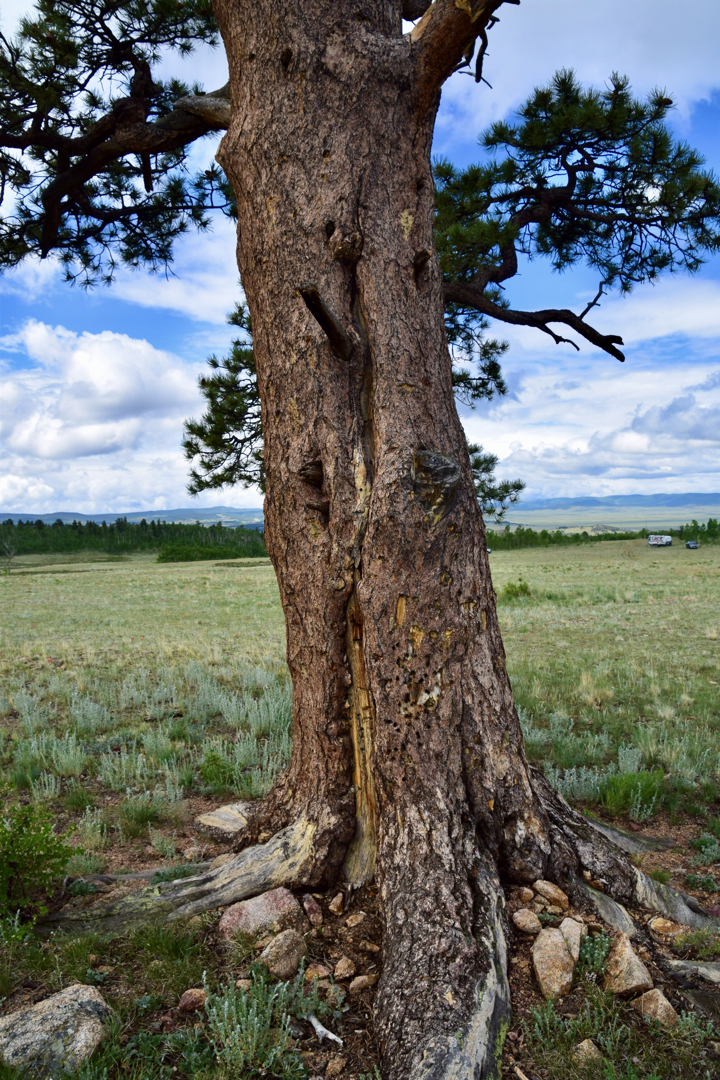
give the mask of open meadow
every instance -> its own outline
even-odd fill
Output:
[[[3,803],[46,807],[74,850],[64,883],[46,903],[52,912],[68,902],[78,907],[126,886],[110,875],[180,876],[225,850],[195,827],[196,814],[227,801],[264,795],[290,757],[291,690],[284,660],[284,623],[269,559],[160,564],[149,554],[121,558],[79,555],[18,557],[0,580],[0,762]],[[634,831],[672,837],[672,848],[638,858],[647,873],[697,896],[707,910],[720,902],[720,547],[652,549],[642,540],[492,553],[491,562],[509,668],[530,757],[572,803]],[[218,944],[210,913],[187,924],[139,928],[127,938],[36,941],[5,920],[0,962],[0,1013],[76,981],[96,984],[118,1012],[110,1043],[80,1075],[88,1080],[168,1080],[173,1076],[299,1076],[320,1073],[329,1063],[296,1033],[305,1063],[295,1053],[278,1072],[222,1071],[197,1026],[184,1027],[169,1011],[186,988],[245,974],[250,950]],[[589,1072],[571,1064],[566,1048],[593,1025],[582,1013],[561,1021],[528,990],[516,1034],[539,1076],[624,1078],[717,1077],[707,1046],[718,1035],[690,1016],[654,1064],[642,1032],[599,993],[592,1006],[611,1032],[605,1056],[620,1069],[632,1050],[635,1071]],[[325,1014],[329,1027],[352,1029],[350,1063],[340,1076],[373,1076],[369,997],[344,1016],[338,1009]],[[720,959],[720,936],[698,931],[674,942],[681,956]],[[530,981],[527,963],[519,952],[513,982]],[[315,939],[313,961],[327,961],[322,935]]]

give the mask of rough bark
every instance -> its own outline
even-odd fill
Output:
[[[376,1025],[388,1077],[492,1075],[495,1037],[509,1006],[504,960],[502,877],[518,882],[580,874],[580,850],[594,875],[612,865],[622,899],[633,887],[620,858],[598,859],[578,814],[567,825],[560,802],[529,772],[505,666],[484,536],[462,429],[455,409],[444,329],[442,283],[433,250],[433,187],[429,153],[440,84],[495,6],[437,0],[408,38],[401,36],[400,3],[316,0],[280,8],[269,0],[216,0],[215,8],[229,60],[232,120],[217,156],[235,190],[239,213],[238,262],[252,318],[265,441],[266,541],[276,570],[287,627],[287,655],[294,686],[293,754],[290,768],[242,839],[249,844],[299,820],[312,824],[313,859],[302,866],[297,884],[331,880],[342,868],[356,885],[378,874],[385,920],[384,971],[377,996]]]
[[[385,956],[374,1018],[386,1077],[459,1078],[497,1075],[496,1053],[509,1010],[502,881],[531,882],[542,876],[578,888],[583,871],[625,902],[636,893],[636,876],[620,852],[566,805],[528,765],[506,670],[484,535],[462,428],[455,408],[443,316],[443,289],[433,245],[433,186],[429,155],[440,86],[499,4],[496,0],[436,0],[407,38],[401,35],[401,0],[314,0],[279,6],[271,0],[214,0],[229,62],[231,119],[218,156],[238,198],[238,263],[252,318],[265,447],[267,544],[277,575],[287,628],[287,656],[294,688],[293,749],[289,770],[248,825],[236,860],[206,875],[131,898],[103,914],[106,925],[135,919],[149,907],[175,917],[239,899],[280,883],[314,886],[343,875],[355,886],[377,877],[383,907]]]

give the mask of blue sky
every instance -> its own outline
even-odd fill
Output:
[[[224,351],[232,337],[224,316],[240,296],[232,227],[219,219],[210,235],[189,235],[178,245],[172,278],[122,270],[114,287],[86,293],[66,286],[53,262],[28,264],[0,279],[0,512],[159,510],[192,503],[185,490],[188,469],[179,448],[183,419],[202,410],[196,382],[208,353]],[[505,362],[509,397],[462,416],[470,437],[501,457],[500,474],[527,481],[527,497],[720,490],[720,259],[694,277],[678,276],[635,291],[629,299],[607,298],[595,320],[601,329],[621,334],[627,345],[624,365],[582,344],[580,352],[554,344],[537,332],[498,327],[511,346]],[[681,11],[667,0],[608,0],[601,6],[569,0],[523,0],[522,6],[501,8],[501,23],[492,30],[485,72],[493,90],[459,73],[446,88],[436,130],[435,151],[462,166],[478,157],[476,136],[490,121],[506,116],[559,67],[573,66],[584,83],[601,84],[614,69],[627,75],[640,95],[659,84],[677,103],[671,119],[677,135],[702,151],[712,169],[720,173],[720,4],[715,0],[687,0]],[[509,296],[518,307],[579,306],[597,288],[593,275],[578,270],[558,277],[537,261],[510,284]],[[187,61],[170,60],[168,68],[211,89],[225,81],[223,53],[205,50]],[[199,497],[199,505],[260,506],[259,492],[235,488]],[[10,32],[28,5],[20,0],[4,0],[2,27]],[[213,142],[206,141],[194,150],[198,165],[213,156]]]

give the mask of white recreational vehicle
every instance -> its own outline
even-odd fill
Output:
[[[672,546],[672,538],[670,535],[656,534],[652,534],[648,536],[648,544],[651,546]]]

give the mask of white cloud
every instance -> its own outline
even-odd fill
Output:
[[[717,43],[720,38],[720,7],[715,0],[686,0],[679,18],[677,5],[667,0],[606,0],[602,7],[573,0],[529,0],[518,7],[506,5],[499,9],[500,23],[491,29],[484,72],[493,90],[462,73],[455,76],[444,90],[437,136],[438,153],[452,153],[453,142],[467,143],[469,133],[477,133],[491,122],[501,118],[521,103],[535,86],[545,84],[557,69],[572,67],[584,83],[602,86],[614,70],[629,77],[634,91],[642,96],[658,85],[668,91],[678,107],[681,121],[688,116],[694,103],[705,98],[720,85],[717,62]]]
[[[26,367],[0,368],[0,433],[4,470],[0,483],[0,511],[47,512],[64,509],[88,512],[169,508],[190,503],[186,490],[188,466],[179,448],[184,418],[201,413],[202,403],[196,383],[200,365],[191,365],[143,341],[117,333],[81,334],[31,321],[13,335],[0,340],[0,346],[26,356]],[[239,490],[221,496],[211,491],[197,505],[214,505],[219,501],[240,506],[260,506],[262,497],[257,492]]]

